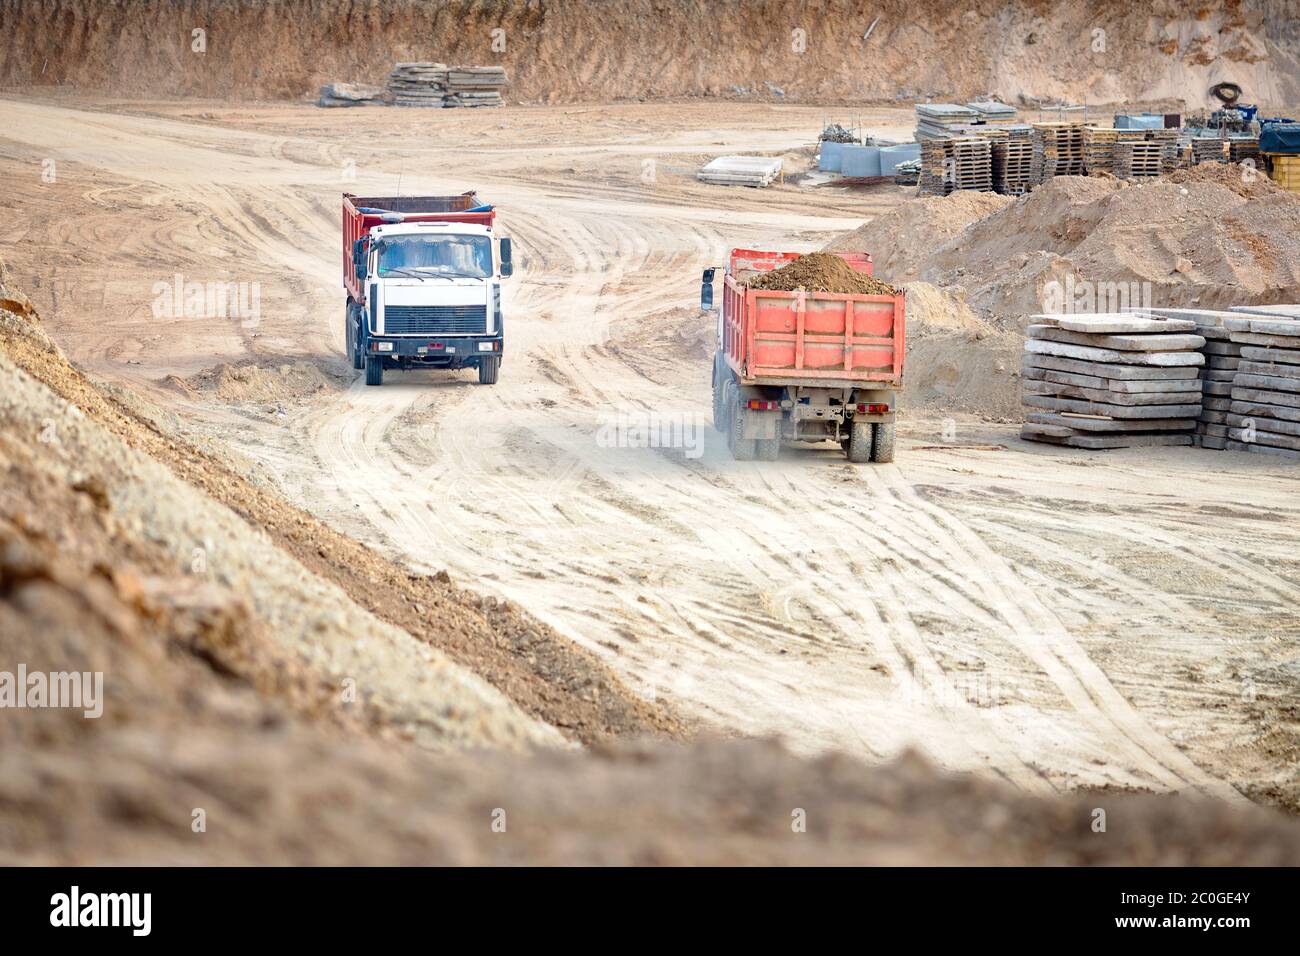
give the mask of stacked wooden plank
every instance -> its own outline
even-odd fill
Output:
[[[697,174],[697,178],[701,181],[719,185],[734,185],[765,188],[782,173],[782,162],[780,158],[745,156],[723,156],[714,159],[704,166]]]
[[[1202,412],[1198,419],[1196,444],[1205,448],[1224,449],[1227,443],[1233,382],[1240,362],[1240,346],[1230,341],[1230,334],[1224,326],[1225,319],[1237,318],[1237,313],[1217,310],[1182,308],[1152,308],[1144,311],[1159,317],[1190,320],[1195,323],[1194,332],[1206,340],[1201,349],[1205,362],[1200,371],[1202,386]]]
[[[1039,183],[1050,177],[1064,175],[1084,175],[1084,161],[1083,124],[1076,122],[1033,123],[1032,146],[1032,174],[1035,182]]]
[[[1192,332],[1196,324],[1192,320],[1161,318],[1142,312],[1035,316],[1028,329],[1022,368],[1022,399],[1027,416],[1020,435],[1025,439],[1081,448],[1107,448],[1191,444],[1201,409],[1201,383],[1197,372],[1205,360],[1199,350],[1206,340]]]
[[[394,105],[408,107],[442,108],[445,104],[448,70],[446,64],[425,61],[397,63],[389,75],[386,88],[392,96]]]
[[[1232,309],[1234,316],[1223,321],[1233,343],[1240,348],[1240,360],[1233,380],[1226,447],[1235,450],[1267,454],[1300,460],[1300,305],[1240,306]]]
[[[1214,137],[1196,137],[1191,140],[1192,156],[1193,164],[1197,165],[1208,162],[1218,162],[1223,163],[1228,161],[1228,157],[1225,140]]]
[[[942,196],[958,190],[992,191],[993,182],[991,139],[980,136],[966,136],[922,141],[920,194]]]
[[[1009,195],[1020,195],[1028,191],[1033,184],[1033,164],[1032,129],[1028,126],[1007,126],[1007,136],[992,140],[992,169],[993,187],[996,192]]]
[[[951,137],[958,131],[954,128],[975,122],[979,117],[979,113],[970,108],[956,104],[937,103],[939,104],[917,104],[915,110],[917,121],[915,136],[917,142]]]
[[[1162,144],[1152,140],[1140,141],[1117,141],[1113,148],[1113,175],[1120,179],[1128,179],[1160,176],[1162,169]]]
[[[1173,172],[1178,168],[1179,158],[1178,135],[1180,130],[1172,128],[1149,130],[1145,132],[1145,141],[1159,143],[1161,165],[1160,170],[1162,174],[1168,174]]]
[[[447,82],[447,105],[459,107],[498,107],[503,105],[501,92],[507,84],[507,76],[504,66],[478,66],[476,67],[453,67],[448,71]]]

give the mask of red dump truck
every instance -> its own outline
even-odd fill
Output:
[[[504,349],[501,280],[513,274],[511,239],[493,235],[495,210],[471,192],[451,196],[343,196],[342,218],[344,285],[346,294],[345,337],[347,353],[356,369],[365,369],[367,385],[381,385],[385,369],[476,367],[480,384],[496,384]]]
[[[782,442],[838,441],[851,462],[893,461],[897,391],[901,387],[905,345],[905,296],[770,291],[748,288],[746,278],[789,264],[800,254],[734,249],[724,276],[713,372],[713,412],[715,427],[726,434],[733,456],[739,460],[776,460]],[[866,253],[838,253],[853,269],[871,275],[871,257]],[[701,307],[712,308],[715,269],[706,269],[703,276]]]

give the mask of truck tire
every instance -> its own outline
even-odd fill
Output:
[[[875,424],[871,460],[878,463],[889,463],[894,461],[895,437],[895,422]]]
[[[851,424],[850,439],[846,450],[849,461],[853,463],[865,463],[871,460],[873,444],[873,425],[869,422],[855,422]]]
[[[734,459],[740,461],[749,461],[754,459],[756,450],[755,440],[738,437],[743,433],[743,421],[745,410],[740,405],[736,388],[730,388],[728,392],[727,402],[728,422],[728,444]]]
[[[499,374],[500,360],[499,356],[481,359],[478,366],[478,380],[480,384],[487,385],[493,385],[497,383]]]
[[[780,437],[766,439],[756,439],[756,456],[759,461],[776,461],[779,457],[781,442]]]
[[[727,415],[724,397],[724,384],[718,381],[715,370],[712,393],[713,397],[713,421],[715,429],[720,432],[727,432]]]
[[[361,335],[360,307],[355,303],[349,303],[346,324],[346,335],[348,342],[348,354],[354,370],[361,370],[365,368],[365,355]]]
[[[382,384],[383,376],[383,357],[371,355],[365,357],[365,375],[366,385],[371,386],[378,386]]]

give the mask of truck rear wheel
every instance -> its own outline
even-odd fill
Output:
[[[728,390],[727,407],[729,428],[728,429],[728,443],[734,459],[740,461],[746,461],[753,460],[755,456],[755,440],[742,438],[745,411],[740,405],[735,388]]]
[[[382,384],[383,376],[383,358],[379,356],[371,355],[365,357],[365,378],[367,386],[378,386]]]
[[[889,463],[894,461],[895,437],[895,422],[877,424],[874,428],[874,434],[871,459],[878,463]]]
[[[478,380],[480,384],[489,385],[496,384],[498,380],[500,361],[500,357],[492,357],[481,359],[478,368]]]
[[[849,461],[855,463],[865,463],[870,461],[873,444],[873,425],[869,422],[855,422],[851,426],[850,437],[846,451]]]

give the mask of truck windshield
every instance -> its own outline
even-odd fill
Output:
[[[396,273],[415,273],[483,278],[492,276],[492,257],[490,240],[484,236],[437,236],[415,235],[389,237],[382,240],[378,249],[378,273],[381,277]]]

